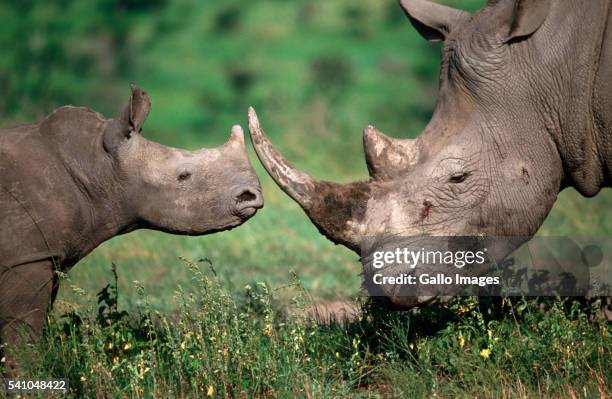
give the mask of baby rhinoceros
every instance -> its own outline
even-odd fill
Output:
[[[108,119],[86,108],[67,106],[59,108],[39,123],[0,130],[0,338],[2,343],[18,343],[24,329],[33,339],[42,326],[48,307],[53,301],[58,289],[57,270],[66,271],[100,244],[111,237],[141,228],[148,228],[176,234],[199,235],[230,229],[244,222],[263,206],[260,184],[248,160],[242,129],[235,125],[228,141],[219,148],[189,151],[167,147],[147,140],[140,133],[150,109],[150,97],[133,84],[129,102],[116,119]]]

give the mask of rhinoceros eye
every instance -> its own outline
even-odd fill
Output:
[[[450,176],[449,181],[449,182],[454,183],[461,183],[465,181],[470,174],[471,173],[466,172],[462,172],[460,173],[456,173]]]

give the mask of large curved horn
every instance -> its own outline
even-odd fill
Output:
[[[398,139],[392,138],[384,134],[371,125],[364,129],[363,141],[364,149],[368,170],[372,179],[381,181],[390,180],[406,173],[418,160],[419,153],[417,140],[411,139]]]
[[[359,245],[365,234],[363,224],[368,200],[370,196],[371,183],[363,182],[341,184],[317,180],[292,166],[274,147],[260,126],[258,118],[253,108],[249,108],[248,114],[249,122],[249,130],[256,153],[266,170],[283,191],[295,200],[302,207],[309,217],[322,233],[332,241],[338,244],[342,244],[359,253]]]

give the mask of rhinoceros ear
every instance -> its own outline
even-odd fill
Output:
[[[128,122],[130,127],[133,132],[140,132],[149,113],[151,105],[150,98],[147,93],[134,84],[131,84],[131,92],[130,103],[128,104],[129,110],[129,118]]]
[[[136,133],[140,132],[145,121],[149,113],[151,105],[150,99],[147,93],[134,84],[131,84],[131,94],[129,102],[123,109],[118,119],[124,129],[125,135],[129,137],[132,133],[136,132]]]
[[[468,12],[437,4],[427,0],[400,0],[400,4],[413,25],[424,38],[430,41],[443,41],[454,28],[464,22],[470,19],[471,15]]]
[[[550,0],[513,0],[499,1],[489,0],[489,5],[498,8],[494,15],[492,23],[495,28],[502,31],[499,33],[504,36],[504,42],[507,42],[531,35],[537,31],[544,22],[549,13],[550,5]]]
[[[131,86],[131,94],[129,102],[123,109],[119,115],[106,129],[104,135],[104,146],[107,151],[111,151],[119,146],[126,138],[130,138],[135,133],[139,133],[149,113],[151,104],[148,94],[133,84]]]

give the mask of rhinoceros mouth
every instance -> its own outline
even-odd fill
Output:
[[[255,215],[259,209],[262,209],[264,205],[262,201],[258,200],[254,200],[248,202],[241,205],[236,206],[234,213],[239,219],[243,222],[247,220]]]
[[[236,216],[240,218],[243,222],[247,220],[253,216],[257,213],[258,209],[262,209],[263,205],[261,206],[247,206],[236,210]]]

